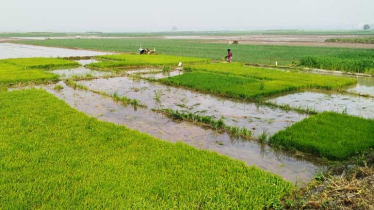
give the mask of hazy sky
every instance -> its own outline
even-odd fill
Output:
[[[170,31],[173,25],[180,30],[234,30],[273,29],[325,29],[350,28],[357,27],[365,23],[374,23],[374,0],[255,0],[190,0],[186,1],[170,0],[85,0],[0,0],[0,31],[75,31],[79,32],[90,31],[124,32],[129,31]]]

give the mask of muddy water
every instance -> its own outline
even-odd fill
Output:
[[[147,81],[138,79],[133,79],[126,77],[116,77],[118,78],[99,79],[88,81],[83,81],[77,82],[88,87],[90,90],[103,91],[110,94],[116,93],[121,96],[125,96],[129,98],[139,100],[142,104],[146,104],[149,108],[160,109],[167,108],[189,112],[201,115],[215,117],[217,120],[223,118],[226,124],[231,126],[244,127],[253,131],[255,137],[265,132],[270,135],[274,134],[290,125],[303,119],[308,116],[294,112],[278,109],[274,109],[267,107],[262,107],[252,103],[248,103],[237,101],[227,100],[213,96],[199,93],[181,88],[177,88]]]
[[[314,177],[316,173],[322,170],[323,166],[300,157],[297,157],[285,152],[275,150],[265,145],[261,145],[254,141],[244,141],[231,137],[226,133],[221,134],[209,129],[207,130],[187,122],[175,122],[162,115],[152,111],[148,108],[138,108],[136,112],[133,107],[129,106],[125,107],[115,102],[111,99],[88,91],[76,90],[66,86],[63,82],[58,83],[65,87],[60,92],[53,89],[54,85],[43,87],[49,92],[63,100],[76,109],[101,120],[123,125],[131,128],[171,142],[181,141],[198,148],[214,151],[227,156],[244,161],[249,165],[256,165],[261,168],[281,176],[290,181],[303,185],[308,182]]]
[[[18,58],[41,57],[67,57],[90,56],[95,56],[99,55],[112,54],[110,53],[93,51],[83,50],[78,50],[68,49],[49,47],[44,47],[28,45],[18,44],[4,43],[0,43],[0,59],[14,58]]]
[[[271,102],[282,105],[288,105],[295,108],[299,108],[310,109],[314,110],[318,112],[328,111],[332,111],[340,113],[346,112],[348,114],[362,117],[367,118],[374,118],[374,98],[339,94],[329,94],[310,92],[304,92],[300,93],[297,93],[284,96],[269,100]]]

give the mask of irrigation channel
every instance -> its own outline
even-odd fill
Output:
[[[46,90],[78,110],[101,120],[123,125],[170,142],[181,141],[198,148],[214,151],[227,156],[245,161],[248,165],[254,165],[276,174],[301,186],[309,182],[316,174],[324,169],[325,165],[311,156],[279,150],[253,140],[244,139],[188,122],[182,121],[176,121],[155,110],[168,108],[206,116],[211,116],[217,119],[223,119],[226,125],[248,128],[256,138],[264,132],[269,136],[309,116],[308,115],[266,106],[261,106],[249,102],[226,99],[181,88],[172,87],[158,83],[156,79],[182,74],[182,71],[173,71],[169,74],[162,73],[160,69],[136,69],[119,74],[91,70],[84,67],[55,70],[50,71],[59,75],[62,80],[55,84],[38,86]],[[281,104],[287,104],[292,107],[312,107],[317,111],[331,110],[370,118],[374,118],[374,102],[372,97],[374,85],[374,78],[368,78],[360,77],[358,86],[348,88],[346,94],[332,94],[309,92],[291,94],[270,99],[270,101]],[[109,95],[116,95],[138,100],[142,106],[123,105],[104,95],[99,92]],[[84,77],[88,75],[99,78],[88,80],[78,80],[77,84],[85,86],[88,90],[75,89],[65,84],[64,79]],[[97,61],[92,60],[79,60],[82,65]],[[370,96],[366,97],[354,95],[358,93]],[[64,87],[56,89],[56,85]]]

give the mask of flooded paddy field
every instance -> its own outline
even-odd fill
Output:
[[[269,100],[270,102],[281,105],[289,105],[290,107],[318,111],[316,112],[331,111],[341,113],[346,113],[350,115],[353,115],[366,118],[374,118],[374,98],[356,96],[340,94],[331,94],[311,92],[303,92],[283,96],[273,99]]]
[[[173,87],[140,79],[136,79],[128,77],[118,77],[106,79],[98,79],[87,81],[81,81],[77,83],[87,87],[91,90],[98,91],[103,91],[111,95],[116,94],[140,101],[140,103],[144,104],[151,109],[167,109],[178,110],[190,113],[213,117],[218,120],[223,119],[228,126],[244,127],[252,131],[256,137],[260,135],[264,132],[270,135],[272,135],[288,126],[305,118],[307,115],[301,114],[291,111],[286,111],[276,108],[272,108],[264,106],[259,106],[253,103],[249,103],[225,99],[206,94],[199,93],[181,88]]]
[[[85,50],[79,50],[59,48],[51,47],[45,47],[28,45],[20,44],[4,43],[0,43],[0,59],[16,58],[20,58],[43,57],[76,57],[93,56],[111,54],[111,53],[102,52]]]
[[[310,91],[290,94],[270,99],[270,102],[280,105],[288,105],[293,108],[308,110],[314,110],[318,112],[329,111],[340,113],[345,113],[351,115],[372,119],[374,118],[374,77],[364,76],[355,76],[343,74],[338,74],[323,72],[325,73],[317,72],[308,72],[310,73],[343,77],[353,78],[357,79],[357,84],[353,86],[342,89],[340,93],[332,92],[328,92]]]
[[[324,165],[308,157],[298,156],[288,152],[274,149],[264,144],[260,144],[256,141],[249,141],[233,137],[226,133],[218,133],[214,130],[206,129],[188,122],[176,122],[159,113],[153,111],[149,108],[138,108],[136,109],[132,106],[124,106],[114,101],[110,98],[88,91],[80,90],[75,90],[67,85],[63,81],[56,84],[65,87],[58,91],[54,89],[55,85],[41,86],[46,90],[78,110],[104,121],[120,124],[165,140],[173,142],[181,141],[198,148],[214,151],[227,156],[244,161],[249,165],[255,165],[266,170],[280,175],[284,178],[300,185],[303,185],[308,182],[319,172],[324,169]]]

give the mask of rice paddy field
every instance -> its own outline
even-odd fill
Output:
[[[339,63],[365,58],[369,59],[373,52],[369,50],[302,47],[229,45],[237,55],[233,64],[221,61],[227,45],[202,43],[184,40],[126,39],[106,40],[66,40],[26,41],[31,44],[109,51],[117,53],[102,52],[96,56],[79,56],[74,60],[59,58],[23,58],[21,51],[18,58],[0,58],[0,209],[34,209],[39,208],[62,209],[111,208],[138,209],[282,209],[303,202],[289,198],[308,188],[308,184],[320,179],[332,165],[348,166],[345,161],[363,161],[367,165],[371,163],[366,157],[374,148],[374,137],[370,131],[374,129],[374,96],[374,79],[370,77],[326,74],[293,69],[266,68],[250,66],[245,63],[273,64],[276,60],[283,65],[299,65],[304,56],[336,56],[340,59]],[[140,44],[157,48],[157,55],[134,55]],[[356,188],[351,191],[357,196],[363,189]],[[339,70],[371,73],[350,68]],[[304,207],[312,205],[305,200]]]
[[[292,66],[299,65],[314,68],[318,68],[322,67],[331,70],[339,70],[351,72],[363,72],[372,68],[371,64],[366,68],[368,60],[374,63],[374,49],[368,49],[334,48],[323,47],[297,46],[278,46],[256,45],[233,45],[214,43],[202,43],[195,40],[178,40],[156,39],[102,39],[98,40],[84,39],[76,40],[67,39],[63,40],[50,40],[46,41],[42,40],[19,41],[19,43],[56,47],[77,48],[92,50],[96,50],[120,52],[137,52],[140,46],[147,47],[151,49],[156,48],[157,52],[169,55],[206,58],[222,61],[226,51],[229,47],[233,52],[233,57],[234,61],[247,63],[258,64],[275,65],[276,61],[280,65]],[[320,58],[318,64],[314,65],[304,62],[310,56],[315,56]],[[362,67],[356,67],[352,60],[357,60],[357,64]],[[330,63],[334,60],[334,65],[325,65],[325,63]]]

